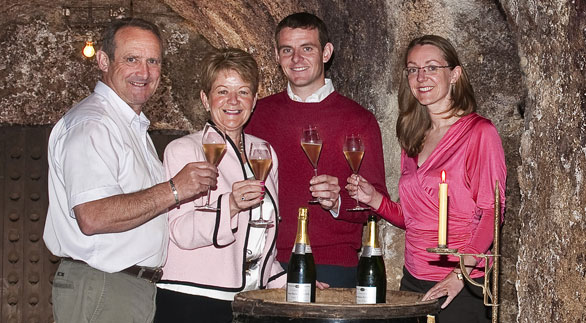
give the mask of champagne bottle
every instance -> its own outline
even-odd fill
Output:
[[[298,219],[298,225],[295,243],[288,265],[287,275],[286,300],[289,302],[315,302],[316,286],[316,272],[314,260],[311,250],[307,228],[308,218],[308,209],[303,207],[299,208]]]
[[[386,272],[381,250],[378,244],[375,216],[370,215],[368,219],[368,238],[363,245],[362,253],[358,264],[357,273],[356,300],[357,304],[365,304],[386,303]]]

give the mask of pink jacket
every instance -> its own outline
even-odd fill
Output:
[[[219,175],[216,189],[211,191],[210,203],[221,208],[218,212],[203,212],[194,210],[194,208],[205,204],[206,194],[192,201],[185,202],[178,208],[173,208],[169,213],[170,242],[167,261],[163,269],[164,273],[161,283],[183,284],[201,288],[214,289],[226,292],[237,292],[243,290],[245,282],[244,262],[246,257],[250,210],[244,210],[231,218],[229,212],[229,196],[234,182],[245,179],[245,173],[237,148],[229,138],[226,152],[218,166]],[[205,160],[201,143],[202,131],[172,141],[165,150],[164,163],[167,178],[171,178],[188,162]],[[276,260],[275,240],[278,229],[277,215],[273,212],[270,218],[275,225],[267,230],[267,240],[259,263],[261,267],[260,288],[279,288],[285,285],[286,279],[285,272]],[[273,165],[265,184],[266,193],[264,203],[273,203],[274,209],[278,211],[277,197],[278,177],[278,162],[275,152],[272,151]],[[251,142],[262,142],[263,140],[250,135],[244,135],[245,148]]]

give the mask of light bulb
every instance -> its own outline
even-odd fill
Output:
[[[91,41],[86,41],[86,44],[84,48],[83,49],[83,55],[88,58],[90,58],[94,56],[95,52],[95,50],[93,46],[93,42]]]

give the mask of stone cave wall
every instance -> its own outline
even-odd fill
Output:
[[[130,1],[63,1],[55,2],[42,0],[26,2],[12,0],[3,7],[0,34],[0,57],[4,58],[0,64],[0,124],[50,125],[55,123],[71,106],[92,92],[99,74],[94,58],[84,58],[81,52],[88,34],[99,44],[102,31],[110,9],[120,11],[128,17]],[[188,26],[188,22],[160,1],[134,1],[133,10],[135,15],[148,19],[160,25],[166,43],[163,75],[157,92],[144,108],[151,121],[153,129],[169,129],[189,131],[202,125],[207,117],[199,101],[198,63],[211,47],[207,41]],[[62,15],[64,7],[70,8],[70,18]],[[87,11],[90,6],[94,7],[92,15],[88,17]]]
[[[519,303],[518,322],[586,322],[586,216],[586,188],[584,183],[586,135],[585,121],[586,99],[586,1],[551,1],[527,2],[521,5],[514,1],[505,1],[501,3],[516,37],[521,67],[526,94],[524,110],[525,117],[520,149],[522,163],[518,169],[518,176],[521,194],[519,247],[517,267],[518,277],[516,284]]]
[[[166,55],[160,87],[145,109],[154,129],[190,131],[200,129],[207,117],[199,101],[198,64],[206,51],[213,47],[235,46],[245,49],[254,55],[261,67],[262,83],[259,95],[263,97],[283,89],[285,82],[274,57],[273,32],[278,21],[290,13],[303,10],[315,13],[327,23],[336,53],[328,72],[337,90],[360,103],[376,115],[382,130],[389,193],[396,200],[400,149],[395,138],[396,100],[404,50],[411,38],[428,33],[438,34],[451,40],[471,78],[479,105],[479,113],[491,119],[502,137],[508,170],[506,211],[501,244],[501,322],[531,322],[538,317],[543,322],[584,320],[585,290],[584,249],[584,209],[586,201],[582,180],[584,165],[585,57],[584,50],[586,1],[428,0],[317,1],[283,0],[215,1],[211,0],[75,1],[32,0],[26,3],[9,0],[0,5],[0,57],[4,58],[0,64],[0,124],[51,125],[75,103],[91,92],[98,75],[94,60],[81,57],[84,38],[88,31],[98,38],[103,26],[99,9],[90,20],[83,7],[113,8],[123,13],[150,19],[161,27],[166,43]],[[403,232],[389,225],[382,224],[389,288],[398,289],[403,261]],[[67,18],[62,15],[62,7],[72,7],[72,16]],[[76,22],[73,15],[84,17]]]

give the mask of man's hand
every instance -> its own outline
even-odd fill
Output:
[[[337,210],[338,206],[340,187],[338,184],[338,178],[329,175],[325,175],[314,176],[310,181],[310,189],[312,196],[318,198],[320,204],[323,209],[328,210],[332,209]]]
[[[209,187],[215,187],[217,183],[217,177],[218,175],[217,168],[208,162],[193,162],[184,166],[173,178],[173,182],[174,182],[178,192],[180,201],[191,198],[207,191]]]

